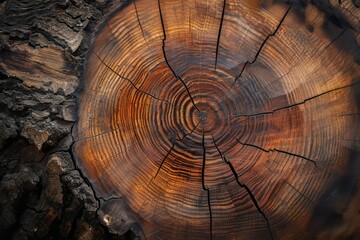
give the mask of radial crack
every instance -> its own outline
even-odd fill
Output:
[[[315,168],[328,174],[338,176],[342,176],[333,172],[330,172],[324,169],[317,166],[317,162],[316,161],[309,158],[305,157],[301,155],[296,154],[289,152],[277,149],[270,149],[268,150],[263,148],[256,145],[251,144],[247,143],[243,143],[233,136],[232,137],[237,140],[236,141],[242,145],[247,146],[253,147],[268,153],[271,152],[279,152],[290,155],[296,157],[297,157],[313,164]]]
[[[270,224],[267,217],[258,204],[258,203],[255,197],[251,191],[247,186],[248,185],[243,184],[243,188],[245,189],[252,200],[253,203],[257,209],[260,214],[262,215],[266,222],[271,238],[272,239],[274,239],[273,234],[271,230]],[[237,179],[238,184],[241,186],[240,183],[241,182]]]
[[[259,146],[248,143],[242,142],[237,138],[233,136],[230,137],[232,137],[239,143],[244,146],[248,146],[256,148],[260,150],[268,153],[270,151],[268,150],[267,150]]]
[[[263,166],[270,172],[275,175],[279,176],[279,179],[282,181],[280,182],[288,185],[295,191],[304,198],[308,200],[310,202],[317,208],[320,206],[305,195],[302,193],[292,185],[285,179],[281,176],[280,177],[280,173],[276,172],[271,169],[266,165]],[[284,200],[278,199],[280,201],[284,204],[286,204],[282,201]]]
[[[233,117],[247,117],[258,116],[263,115],[272,114],[278,111],[290,108],[304,104],[308,101],[319,97],[335,91],[341,90],[346,88],[351,87],[359,83],[360,83],[360,81],[356,81],[348,85],[332,89],[319,94],[306,99],[301,102],[292,104],[287,106],[275,109],[271,111],[263,112],[252,114],[243,114],[233,115]]]
[[[136,0],[133,1],[134,6],[137,19],[137,20],[139,24],[139,26],[141,30],[144,40],[146,41],[146,40],[143,28],[139,18],[139,16],[136,4]]]
[[[209,211],[210,223],[210,239],[212,239],[212,213],[211,209],[210,194],[210,190],[209,188],[205,186],[205,169],[206,155],[205,138],[205,134],[203,129],[202,145],[203,151],[203,156],[202,173],[202,186],[203,190],[207,191],[207,195]]]
[[[110,129],[112,130],[108,131],[97,134],[87,137],[83,138],[80,138],[76,140],[74,140],[74,144],[75,143],[88,140],[93,139],[97,137],[104,136],[104,135],[112,133],[119,130],[133,130],[134,133],[138,132],[142,129],[138,128],[124,128],[126,129],[119,127],[118,128]]]
[[[163,159],[160,165],[159,166],[159,167],[154,177],[152,178],[154,179],[156,178],[165,161],[168,157],[174,148],[176,143],[176,142],[175,140],[167,154],[166,155]]]
[[[223,22],[225,13],[226,1],[226,0],[223,1],[223,6],[221,18],[220,23],[218,34],[216,49],[215,67],[215,71],[217,67],[218,56],[220,40],[222,29]]]
[[[111,71],[116,75],[130,83],[132,87],[134,87],[136,90],[137,91],[148,96],[157,100],[162,101],[166,103],[171,104],[171,103],[166,100],[162,99],[159,98],[151,94],[139,89],[131,80],[123,76],[117,72],[108,65],[106,64],[104,60],[100,58],[96,52],[94,52],[95,55],[103,65]]]
[[[315,55],[320,56],[336,41],[344,34],[347,29],[346,27],[345,29],[343,29],[339,35],[338,35],[328,43],[320,53],[319,54],[316,50],[309,58],[310,59],[312,59]],[[270,83],[266,84],[264,88],[283,78],[288,75],[292,72],[294,68],[299,67],[298,63],[299,63],[300,60],[298,60],[298,61],[294,63],[288,71],[284,74],[278,77],[274,80],[268,82]],[[305,50],[304,50],[299,54],[301,55]]]
[[[165,156],[160,164],[158,169],[155,175],[151,179],[147,185],[148,188],[150,185],[157,176],[161,169],[165,161],[173,150],[176,144],[177,140],[176,141],[176,136],[174,136],[173,139],[175,139],[175,140],[172,145],[170,149]],[[177,133],[176,134],[177,136]]]
[[[210,190],[208,187],[207,191],[208,201],[209,212],[210,228],[210,239],[212,240],[213,231],[212,228],[213,222],[212,218],[211,203]]]
[[[268,150],[270,151],[274,151],[282,153],[296,157],[301,158],[312,163],[316,166],[317,165],[316,161],[315,161],[311,159],[300,155],[285,151],[277,149],[272,149],[274,150]]]
[[[202,184],[203,190],[207,190],[209,189],[205,187],[205,166],[206,154],[205,139],[205,135],[203,130],[202,142],[203,154],[203,158],[202,173]]]
[[[285,180],[284,179],[285,184],[287,184],[289,186],[301,196],[313,204],[316,208],[320,208],[320,206],[315,202],[311,199],[301,192],[291,184]]]
[[[256,208],[258,211],[263,217],[266,222],[269,233],[271,237],[271,239],[275,239],[273,237],[273,234],[270,227],[270,224],[267,217],[260,207],[254,195],[246,184],[241,182],[237,173],[231,162],[227,160],[224,154],[222,154],[222,153],[218,147],[215,140],[213,136],[212,137],[214,145],[218,152],[220,156],[229,167],[231,170],[238,185],[244,189],[250,197],[253,204]]]
[[[275,149],[265,149],[259,146],[252,144],[242,142],[238,139],[236,137],[232,136],[237,142],[244,146],[248,146],[256,148],[260,150],[268,153],[271,152],[279,152],[293,156],[298,157],[312,163],[316,166],[316,161],[313,160],[303,156],[296,154],[288,152],[283,150]]]
[[[233,85],[232,83],[232,87],[234,86],[238,79],[240,79],[244,71],[247,66],[247,65],[252,64],[256,61],[260,53],[265,45],[269,39],[270,37],[274,36],[279,29],[289,12],[291,8],[291,4],[280,21],[276,28],[272,33],[268,35],[262,43],[254,58],[251,62],[247,61],[246,61],[241,70],[239,75],[235,78]]]
[[[165,49],[166,33],[163,18],[160,4],[160,0],[158,0],[158,5],[160,17],[163,33],[162,48],[164,59],[168,67],[171,71],[176,79],[180,80],[186,91],[190,99],[196,110],[200,112],[200,111],[197,107],[190,93],[189,89],[181,77],[176,74],[176,73],[169,63],[167,58]]]
[[[187,136],[191,135],[200,124],[201,122],[201,120],[199,120],[199,121],[193,129],[188,133],[184,134],[185,135],[181,138],[177,138],[177,141],[181,141],[187,137]]]

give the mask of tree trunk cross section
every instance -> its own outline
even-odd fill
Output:
[[[350,28],[341,27],[322,11],[310,4],[302,14],[296,6],[274,1],[194,0],[136,0],[129,3],[109,15],[99,28],[88,54],[83,79],[83,90],[79,102],[78,120],[74,129],[75,143],[73,147],[77,164],[91,183],[101,202],[99,214],[103,222],[113,231],[122,234],[130,228],[147,239],[275,239],[312,238],[316,232],[316,212],[321,212],[323,199],[334,196],[329,187],[344,176],[355,137],[352,130],[358,116],[358,109],[354,96],[354,90],[359,82],[360,69],[353,56],[357,44],[343,45],[356,33]],[[345,205],[339,199],[336,204]]]

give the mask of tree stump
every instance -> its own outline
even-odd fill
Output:
[[[99,27],[87,56],[79,105],[78,118],[74,131],[75,141],[73,148],[77,164],[92,185],[100,203],[99,215],[105,225],[114,232],[122,234],[130,228],[147,239],[304,239],[328,236],[319,234],[320,230],[342,221],[341,213],[346,209],[348,199],[356,192],[355,182],[359,175],[356,160],[358,132],[356,126],[359,115],[359,9],[350,1],[344,3],[352,14],[339,14],[322,6],[303,1],[285,2],[280,1],[188,0],[135,0],[112,12]],[[334,236],[347,233],[340,229]]]
[[[360,185],[359,80],[360,4],[358,0],[325,1],[283,0],[244,1],[160,0],[0,0],[0,237],[4,239],[154,239],[360,239]]]

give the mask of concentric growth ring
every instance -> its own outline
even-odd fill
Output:
[[[111,230],[122,233],[130,227],[149,239],[260,239],[301,237],[310,238],[312,234],[307,228],[322,196],[331,183],[340,176],[348,160],[347,139],[351,139],[351,127],[357,111],[350,97],[355,75],[359,75],[359,68],[347,49],[337,46],[352,33],[350,29],[342,29],[328,21],[325,14],[313,7],[310,15],[312,31],[303,23],[296,8],[285,4],[259,4],[255,1],[216,0],[198,1],[173,1],[135,0],[112,14],[100,28],[89,51],[84,77],[84,87],[79,104],[79,120],[76,126],[74,150],[78,165],[92,184],[96,194],[102,200],[99,214]]]

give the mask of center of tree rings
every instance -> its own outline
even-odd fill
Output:
[[[79,102],[79,120],[76,125],[74,151],[77,164],[92,185],[101,205],[99,213],[105,225],[115,232],[123,233],[130,229],[149,239],[267,239],[283,237],[294,238],[312,238],[308,228],[314,220],[313,214],[328,191],[331,182],[335,181],[348,160],[349,151],[344,141],[345,137],[350,138],[353,115],[348,114],[356,111],[350,99],[354,76],[359,74],[359,68],[350,55],[353,50],[345,49],[342,40],[350,36],[349,32],[337,26],[315,7],[304,18],[311,17],[312,32],[298,15],[308,12],[277,1],[272,2],[216,0],[184,1],[136,0],[125,4],[108,16],[98,28],[87,57],[83,78],[83,89]]]

